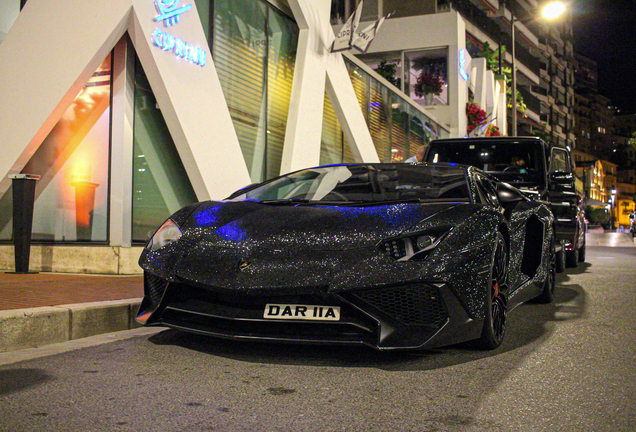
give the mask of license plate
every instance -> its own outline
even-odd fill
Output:
[[[266,304],[264,312],[264,318],[269,319],[311,320],[322,321],[340,321],[340,307],[320,305],[305,305],[283,304]]]

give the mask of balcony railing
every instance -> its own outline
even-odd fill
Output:
[[[506,46],[508,52],[511,52],[511,36],[503,31],[500,25],[483,11],[474,6],[469,0],[438,0],[438,8],[441,2],[445,4],[450,2],[453,8],[465,19],[473,24],[496,42]],[[515,45],[515,56],[516,60],[522,63],[538,76],[541,68],[541,62],[529,52],[529,50],[517,42]]]

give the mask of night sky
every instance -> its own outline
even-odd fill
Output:
[[[599,93],[611,99],[613,104],[620,109],[620,114],[632,114],[636,112],[636,0],[574,0],[569,3],[573,18],[575,51],[598,62],[599,84]]]

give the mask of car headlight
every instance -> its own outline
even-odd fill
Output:
[[[178,240],[182,234],[181,230],[178,226],[172,219],[168,219],[156,232],[150,240],[146,246],[147,250],[155,251],[173,242]]]
[[[379,248],[385,253],[393,259],[399,261],[418,260],[426,258],[437,246],[450,230],[450,228],[441,228],[443,229],[429,230],[418,233],[411,233],[395,238],[384,240],[379,244]]]

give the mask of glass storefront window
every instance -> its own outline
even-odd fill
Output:
[[[325,93],[324,100],[323,120],[321,140],[320,165],[324,165],[335,164],[344,162],[343,150],[344,142],[343,133],[332,105],[327,95]]]
[[[402,90],[402,81],[401,77],[402,73],[401,58],[401,52],[395,53],[383,53],[376,55],[359,56],[365,63],[368,66],[385,79],[399,89]]]
[[[214,4],[215,14],[213,45],[213,55],[215,64],[234,125],[252,181],[260,181],[264,179],[265,171],[267,108],[266,88],[267,84],[267,39],[266,35],[267,9],[263,2],[251,0],[216,0]]]
[[[389,162],[402,162],[408,158],[411,154],[408,141],[409,113],[409,104],[395,95],[393,95],[392,98],[391,133],[391,154]]]
[[[213,57],[238,138],[252,181],[258,182],[279,174],[297,45],[298,29],[293,21],[264,2],[251,0],[215,0],[214,5],[214,18]]]
[[[418,147],[436,138],[443,136],[447,137],[448,133],[424,114],[357,65],[346,59],[346,62],[353,87],[361,107],[379,158],[381,162],[401,162],[414,154]],[[326,96],[323,123],[322,142],[320,164],[359,162],[355,161],[349,145],[343,137],[342,131],[328,98]]]
[[[76,97],[21,172],[41,175],[41,180],[37,183],[34,209],[32,241],[79,242],[106,242],[108,237],[109,146],[110,130],[111,55],[109,54]],[[10,201],[11,188],[1,200],[0,224],[1,240],[11,239],[12,210]]]
[[[194,0],[202,25],[206,38],[210,41],[210,25],[211,21],[210,17],[211,7],[211,0]]]
[[[158,227],[173,213],[182,207],[197,201],[195,194],[159,107],[141,65],[137,59],[135,66],[135,74],[133,166],[132,242],[146,242]]]
[[[298,39],[298,28],[295,22],[276,10],[270,7],[268,15],[267,105],[267,129],[266,133],[267,141],[267,161],[265,173],[263,173],[262,179],[273,177],[279,174],[282,157],[282,152],[284,141],[293,81],[295,61]]]
[[[445,105],[449,103],[448,92],[448,48],[441,48],[439,49],[434,49],[405,52],[406,71],[405,76],[406,83],[405,88],[407,94],[417,103],[424,106],[437,105]]]
[[[370,80],[370,98],[368,116],[368,122],[369,128],[378,156],[381,161],[386,161],[390,160],[391,146],[391,132],[390,127],[391,105],[388,88],[374,80]]]

